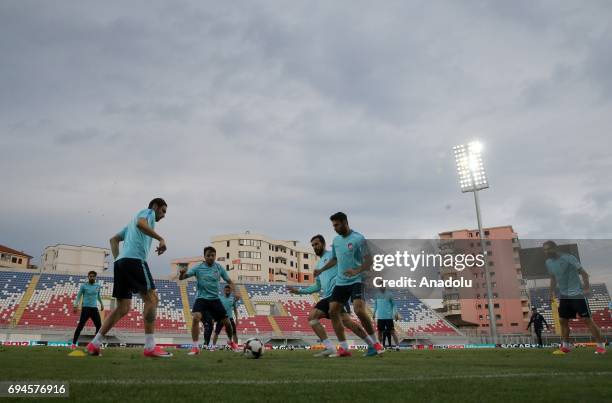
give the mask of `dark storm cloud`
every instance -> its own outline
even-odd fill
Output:
[[[308,240],[313,233],[332,234],[328,216],[337,210],[347,211],[355,228],[372,237],[432,237],[441,231],[475,226],[472,195],[459,193],[452,157],[451,146],[477,138],[484,142],[491,189],[482,193],[484,225],[512,224],[521,237],[612,237],[611,186],[604,175],[612,169],[609,134],[612,124],[610,111],[611,9],[609,2],[387,2],[212,2],[48,3],[16,1],[0,3],[0,129],[3,155],[0,177],[4,186],[1,242],[38,256],[44,246],[61,242],[101,245],[155,195],[169,201],[168,217],[158,225],[170,245],[168,257],[150,259],[157,274],[165,273],[168,258],[197,254],[212,234],[250,230],[281,238]]]

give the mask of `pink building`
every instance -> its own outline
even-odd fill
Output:
[[[497,329],[498,334],[527,334],[526,328],[529,321],[529,301],[525,281],[522,277],[519,254],[520,247],[517,234],[510,225],[483,229],[484,233],[492,288],[494,312],[496,317]],[[463,278],[472,280],[472,288],[450,288],[444,290],[443,302],[444,308],[443,313],[449,320],[453,318],[479,325],[476,329],[477,334],[484,335],[489,334],[489,318],[486,283],[484,267],[467,269],[462,272]],[[465,229],[440,233],[442,248],[447,248],[441,253],[466,253],[481,254],[480,235],[478,230],[469,230]],[[452,274],[457,274],[453,268],[443,270],[441,277],[445,278]]]

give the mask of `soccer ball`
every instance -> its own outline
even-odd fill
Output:
[[[255,338],[247,340],[244,344],[244,348],[243,353],[246,358],[256,359],[261,357],[264,351],[264,346],[260,339]]]

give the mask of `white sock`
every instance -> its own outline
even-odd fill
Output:
[[[328,339],[324,339],[326,340],[322,340],[322,342],[324,345],[326,349],[331,350],[335,350],[333,345],[331,341]]]
[[[370,338],[370,339],[373,345],[374,344],[377,342],[377,336],[375,334],[371,334],[367,336]]]
[[[192,344],[192,348],[199,348],[199,341],[193,341]]]
[[[606,349],[605,348],[605,343],[601,342],[603,343],[597,343],[597,347],[602,348]]]
[[[103,337],[100,333],[97,333],[92,341],[92,344],[94,344],[94,346],[98,347],[101,345]]]
[[[155,347],[155,343],[154,334],[145,334],[145,346],[144,348],[148,350],[152,349]]]
[[[569,342],[563,341],[562,344],[562,346],[566,348],[570,348],[571,346]]]
[[[341,346],[344,350],[348,350],[349,349],[348,344],[348,342],[346,341],[341,341],[340,344]]]

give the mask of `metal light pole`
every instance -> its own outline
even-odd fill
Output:
[[[497,338],[496,320],[493,303],[491,281],[488,258],[486,251],[485,240],[486,238],[483,230],[479,203],[478,192],[489,187],[482,160],[482,145],[478,142],[472,142],[466,145],[460,145],[453,147],[459,178],[460,186],[463,193],[472,192],[474,197],[480,242],[481,249],[483,254],[485,269],[485,278],[486,282],[490,333],[493,343],[497,344],[498,336]]]

